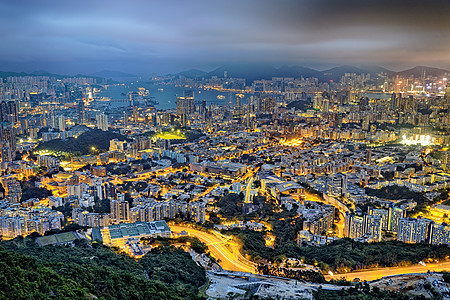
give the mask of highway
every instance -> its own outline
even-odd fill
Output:
[[[201,241],[207,244],[211,255],[216,259],[220,260],[219,263],[224,270],[255,273],[255,268],[253,263],[240,255],[238,247],[235,243],[219,233],[215,234],[201,231],[185,226],[175,225],[169,224],[172,232],[178,234],[185,230],[190,236],[197,237]]]
[[[434,271],[438,272],[446,270],[450,271],[450,262],[449,261],[436,264],[427,264],[424,266],[419,264],[406,267],[402,267],[382,268],[370,270],[355,272],[348,273],[344,274],[336,274],[333,276],[328,275],[324,277],[328,280],[333,279],[331,278],[338,279],[344,277],[348,280],[352,281],[356,278],[358,278],[362,281],[370,281],[382,278],[382,277],[396,275],[415,273],[425,273],[428,271]]]

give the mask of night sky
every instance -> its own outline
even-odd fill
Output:
[[[228,63],[269,63],[274,65],[295,64],[321,69],[343,64],[360,65],[379,65],[396,70],[422,65],[450,69],[450,0],[383,0],[379,1],[351,0],[230,0],[223,1],[175,0],[158,1],[140,0],[117,1],[105,0],[49,1],[45,0],[33,1],[14,0],[0,2],[0,71],[28,71],[43,70],[64,74],[91,73],[105,69],[141,74],[176,72],[192,68],[207,70]]]

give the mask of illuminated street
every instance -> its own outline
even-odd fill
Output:
[[[237,245],[218,234],[213,234],[197,230],[186,226],[174,225],[169,225],[173,233],[179,234],[183,231],[187,232],[191,236],[197,237],[201,241],[207,244],[212,256],[220,261],[219,262],[223,269],[231,271],[237,271],[253,273],[255,272],[254,265],[252,262],[246,259],[239,253]]]
[[[364,271],[347,273],[348,274],[336,274],[333,276],[329,275],[325,276],[326,280],[334,279],[338,279],[343,277],[348,280],[352,282],[355,278],[359,278],[362,281],[370,281],[382,278],[382,277],[396,275],[416,273],[426,273],[427,271],[436,272],[440,272],[450,270],[450,262],[445,262],[437,264],[427,264],[424,266],[420,264],[406,267],[381,268],[377,269]]]
[[[254,178],[255,177],[251,177],[248,182],[246,189],[245,198],[245,203],[250,203],[250,199],[251,189]]]

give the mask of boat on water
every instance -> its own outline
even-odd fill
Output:
[[[163,92],[165,90],[162,88],[158,88],[158,91]]]
[[[218,94],[217,99],[221,100],[225,99],[225,96],[223,95],[219,95]]]

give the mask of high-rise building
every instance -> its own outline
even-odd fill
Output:
[[[127,127],[128,125],[128,116],[126,112],[124,112],[123,119],[124,126]]]
[[[418,243],[427,242],[429,234],[431,227],[432,221],[428,219],[424,219],[402,218],[399,222],[398,232],[397,236],[397,240],[401,241],[405,243]]]
[[[398,233],[400,219],[405,218],[406,214],[406,212],[404,209],[397,207],[390,207],[389,210],[389,221],[388,230],[394,233]]]
[[[337,174],[332,176],[327,179],[327,193],[337,196],[340,196],[346,194],[347,192],[348,179],[346,174]]]
[[[446,150],[448,151],[443,151],[441,154],[441,160],[442,168],[445,170],[449,169],[447,167],[450,163],[450,151]]]
[[[14,123],[18,122],[18,107],[16,102],[14,101],[1,101],[0,106],[0,121],[3,122],[9,122],[14,124]]]
[[[371,163],[372,157],[372,150],[370,147],[368,150],[367,148],[366,155],[366,163],[369,164]]]
[[[133,122],[138,122],[139,115],[138,111],[138,107],[137,106],[133,106]]]
[[[102,130],[103,131],[108,131],[108,125],[109,127],[108,120],[108,116],[102,113],[103,114],[100,114],[96,115],[97,127],[97,128]]]
[[[25,235],[26,233],[26,223],[24,217],[17,216],[13,217],[5,216],[0,216],[0,233],[5,237],[15,237],[21,235]]]
[[[201,201],[197,201],[195,202],[189,203],[188,208],[189,211],[192,219],[199,223],[205,223],[205,203]]]
[[[177,97],[177,114],[180,116],[185,115],[189,115],[195,112],[194,92],[192,91],[185,91],[182,97]]]
[[[398,108],[401,98],[401,94],[399,93],[400,94],[393,93],[391,97],[391,108],[392,110],[396,110]]]
[[[325,113],[329,112],[330,105],[330,101],[328,99],[324,99],[326,100],[323,100],[322,105],[322,112],[326,112]]]
[[[372,240],[377,241],[381,241],[382,220],[380,216],[376,215],[365,215],[364,218],[364,235],[366,235],[370,236]]]
[[[85,112],[84,101],[79,99],[77,107],[78,119],[78,124],[83,125],[81,124],[85,124],[86,120]]]
[[[15,129],[12,125],[12,124],[7,122],[3,122],[1,125],[0,132],[0,142],[1,146],[2,160],[3,162],[7,161],[11,161],[15,158],[16,144]]]
[[[372,207],[369,207],[368,210],[368,214],[370,215],[379,216],[381,219],[381,225],[382,225],[381,229],[387,231],[389,227],[389,210],[383,209],[376,209]]]
[[[432,224],[430,232],[429,241],[430,244],[445,244],[450,245],[450,226],[446,226],[442,224]]]
[[[236,115],[240,115],[241,113],[241,98],[240,96],[236,96],[236,102],[235,111]]]
[[[66,127],[66,121],[64,117],[64,115],[63,117],[62,115],[58,117],[58,129],[61,131],[65,131]]]
[[[268,113],[270,114],[274,112],[275,108],[275,99],[272,97],[267,96],[263,96],[259,98],[258,105],[258,111],[262,113]]]
[[[362,217],[347,213],[346,212],[345,219],[344,236],[347,237],[354,239],[353,238],[363,237],[364,233],[364,218]]]
[[[112,222],[119,223],[125,223],[130,221],[130,211],[129,202],[123,199],[123,197],[119,197],[122,195],[118,195],[118,199],[116,200],[111,200],[110,202],[111,216],[110,218]]]
[[[2,161],[11,161],[15,158],[16,144],[15,129],[15,125],[18,121],[18,107],[15,101],[1,101],[0,106],[0,144],[2,155]]]

